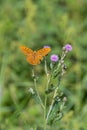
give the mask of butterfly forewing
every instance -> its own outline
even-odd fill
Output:
[[[20,46],[21,51],[26,55],[29,56],[27,55],[32,55],[33,54],[33,50],[31,50],[31,49],[24,46]]]
[[[38,55],[45,56],[51,51],[51,48],[49,47],[45,48],[43,48],[37,51]]]

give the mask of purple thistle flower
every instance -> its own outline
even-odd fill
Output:
[[[50,58],[52,62],[57,62],[59,59],[58,55],[54,54],[53,55],[52,54]]]
[[[72,51],[72,46],[70,44],[67,44],[62,48],[67,51]]]
[[[46,45],[45,44],[44,48],[50,48],[50,46]]]

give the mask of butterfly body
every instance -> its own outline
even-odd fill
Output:
[[[35,65],[40,64],[40,61],[44,59],[42,58],[47,55],[51,50],[51,48],[50,47],[44,48],[41,49],[37,51],[33,51],[33,50],[24,46],[20,46],[20,48],[25,55],[27,56],[27,60],[30,64]]]

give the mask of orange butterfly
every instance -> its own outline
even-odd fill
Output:
[[[28,48],[25,46],[20,46],[21,51],[27,56],[27,60],[30,64],[35,65],[40,64],[40,60],[43,60],[43,57],[47,55],[51,50],[51,48],[49,47],[45,47],[37,51],[34,51],[29,48]]]

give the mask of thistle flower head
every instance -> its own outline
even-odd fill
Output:
[[[50,48],[50,46],[46,45],[45,44],[44,48]]]
[[[54,54],[52,54],[50,58],[52,62],[57,62],[59,59],[58,55]]]
[[[72,51],[72,46],[70,44],[66,44],[63,48],[63,50],[70,51]]]

